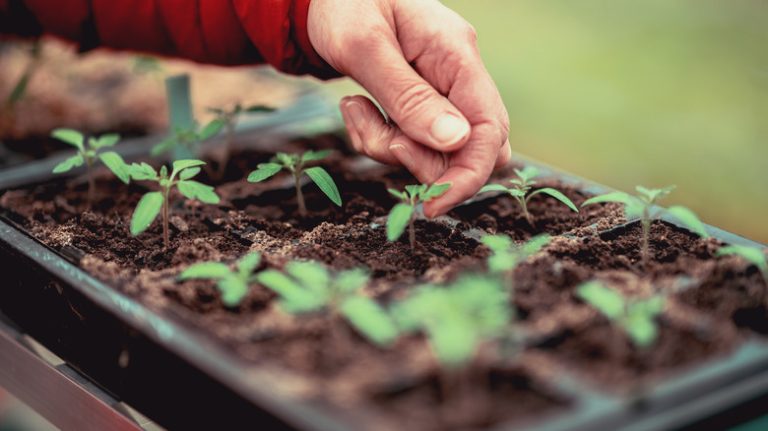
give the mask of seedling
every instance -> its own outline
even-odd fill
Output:
[[[393,305],[392,312],[401,329],[406,332],[424,332],[435,357],[444,368],[452,370],[466,366],[473,358],[479,346],[485,342],[503,335],[512,317],[512,311],[509,306],[508,293],[498,278],[473,275],[465,275],[448,287],[428,285],[419,287],[408,297]]]
[[[260,182],[272,177],[282,170],[287,170],[293,175],[296,192],[299,214],[306,218],[307,210],[301,186],[301,179],[303,174],[307,175],[334,204],[341,207],[342,201],[338,188],[332,178],[325,169],[319,166],[306,167],[311,163],[323,160],[330,154],[331,150],[322,150],[320,151],[309,151],[299,154],[277,153],[269,163],[263,163],[258,165],[256,170],[252,171],[248,177],[248,182]]]
[[[260,253],[249,253],[236,262],[234,271],[228,265],[218,262],[205,262],[194,264],[181,273],[179,277],[180,280],[199,279],[206,279],[215,280],[221,295],[222,302],[229,307],[235,307],[240,304],[248,292],[248,285],[256,281],[256,275],[252,273],[259,265],[261,258]]]
[[[666,212],[680,221],[686,228],[704,238],[709,237],[703,224],[693,211],[683,206],[675,206],[665,209],[656,207],[657,203],[673,191],[676,186],[670,186],[659,189],[649,189],[642,186],[636,186],[637,195],[632,195],[619,191],[612,192],[590,198],[583,203],[582,207],[593,204],[609,202],[619,203],[624,206],[625,215],[627,219],[640,218],[642,229],[641,257],[643,265],[647,264],[649,257],[649,242],[650,230],[652,222],[659,217],[662,212]]]
[[[609,288],[597,281],[589,281],[577,287],[577,296],[596,309],[627,334],[631,341],[639,348],[646,348],[653,344],[657,338],[659,330],[656,320],[657,316],[661,314],[664,308],[665,298],[657,295],[646,299],[628,299],[615,290]]]
[[[206,163],[199,160],[186,159],[174,161],[170,175],[165,165],[161,167],[159,173],[150,165],[143,162],[139,164],[133,163],[130,170],[132,178],[137,181],[144,180],[157,182],[160,190],[146,193],[139,201],[134,211],[131,222],[130,231],[133,236],[138,235],[146,230],[162,211],[163,240],[165,249],[169,247],[169,198],[174,186],[184,196],[190,199],[194,199],[209,204],[217,204],[220,200],[219,196],[215,193],[214,188],[191,179],[200,172],[200,167]]]
[[[66,159],[55,166],[52,172],[56,174],[67,172],[84,164],[87,170],[88,186],[88,200],[89,206],[93,201],[95,184],[92,169],[99,159],[116,177],[126,184],[130,183],[130,168],[119,154],[113,151],[102,152],[103,149],[113,147],[120,139],[119,134],[105,134],[98,137],[86,137],[81,133],[75,130],[63,128],[59,128],[52,132],[51,136],[77,148],[77,154]]]
[[[193,155],[198,153],[198,147],[200,143],[211,138],[220,132],[224,125],[220,120],[215,119],[201,127],[195,125],[186,128],[176,127],[173,131],[170,136],[160,142],[151,149],[150,154],[154,157],[158,156],[167,152],[172,152]]]
[[[228,110],[220,108],[208,108],[208,112],[217,116],[214,121],[218,121],[223,125],[226,137],[226,142],[219,152],[218,169],[216,173],[216,178],[223,177],[229,161],[229,156],[232,151],[232,147],[235,137],[235,127],[241,115],[246,114],[252,114],[274,112],[275,108],[262,105],[256,105],[244,106],[237,102],[232,109]]]
[[[354,269],[333,273],[317,262],[307,261],[293,261],[286,264],[284,272],[272,269],[262,271],[257,278],[259,282],[279,295],[281,308],[289,314],[298,314],[325,311],[333,317],[342,317],[360,333],[376,345],[383,347],[391,345],[398,336],[398,329],[387,312],[374,300],[361,294],[361,290],[369,281],[368,273],[361,269]]]
[[[503,235],[484,235],[480,241],[490,249],[492,253],[487,262],[489,271],[496,274],[509,274],[522,262],[526,259],[539,251],[550,242],[551,238],[548,234],[543,234],[534,237],[522,244],[515,244],[510,237]]]
[[[232,151],[234,140],[234,135],[236,124],[240,116],[244,114],[267,113],[275,112],[274,108],[263,105],[252,105],[244,107],[238,102],[232,109],[228,110],[220,108],[208,108],[208,111],[216,116],[216,120],[222,123],[224,128],[226,137],[226,143],[220,156],[217,177],[222,178]]]
[[[716,254],[718,256],[735,255],[739,256],[751,264],[756,266],[760,272],[767,288],[764,291],[764,303],[768,306],[768,260],[763,249],[758,247],[745,246],[739,245],[730,245],[719,248]]]
[[[483,187],[478,193],[482,193],[492,191],[506,192],[518,202],[527,221],[533,228],[534,220],[528,209],[528,204],[531,198],[538,194],[546,194],[556,199],[575,212],[579,210],[572,201],[560,191],[549,187],[541,188],[531,191],[536,183],[535,179],[541,174],[535,166],[527,166],[521,170],[515,169],[514,171],[517,177],[508,181],[512,184],[510,188],[500,184],[489,184]]]
[[[428,185],[424,184],[416,185],[406,185],[403,192],[393,189],[388,189],[389,193],[401,201],[393,207],[388,216],[386,228],[387,237],[388,241],[392,242],[400,239],[407,226],[409,231],[409,242],[412,250],[415,249],[415,228],[414,224],[416,213],[416,206],[420,204],[443,195],[450,187],[450,183]]]

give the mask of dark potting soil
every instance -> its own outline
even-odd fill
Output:
[[[341,189],[344,207],[334,207],[312,183],[303,187],[310,215],[298,216],[292,180],[283,174],[256,185],[242,179],[269,155],[239,153],[233,158],[216,190],[223,197],[220,205],[203,205],[175,197],[171,216],[171,247],[163,249],[159,222],[137,238],[127,231],[133,208],[146,190],[141,183],[124,186],[100,172],[95,201],[89,210],[83,178],[61,179],[26,189],[5,192],[0,203],[12,220],[99,279],[167,315],[197,327],[273,378],[276,386],[297,396],[326,402],[333,408],[363,412],[383,429],[475,429],[508,420],[524,420],[566,409],[572,400],[558,391],[558,372],[572,373],[603,388],[626,392],[714,356],[726,354],[751,332],[766,332],[765,302],[760,302],[766,289],[755,270],[737,258],[713,258],[718,241],[699,239],[666,223],[653,223],[651,247],[653,258],[647,267],[639,267],[637,223],[601,232],[624,222],[619,207],[598,204],[577,215],[553,199],[538,196],[530,201],[537,227],[555,236],[551,245],[519,266],[514,273],[512,302],[528,345],[509,370],[499,370],[478,359],[472,386],[445,392],[443,378],[423,337],[404,337],[391,349],[380,349],[366,342],[345,323],[321,313],[297,318],[282,313],[272,292],[254,284],[245,300],[236,308],[224,308],[214,283],[197,280],[179,283],[175,277],[190,264],[201,261],[233,262],[249,250],[263,252],[262,267],[281,267],[291,259],[315,259],[337,269],[365,266],[374,277],[367,293],[385,303],[406,294],[415,284],[448,280],[463,271],[483,270],[488,250],[462,228],[508,233],[519,240],[540,232],[527,225],[510,198],[493,196],[454,210],[459,222],[418,220],[416,249],[412,250],[406,240],[388,243],[384,233],[385,217],[394,202],[385,188],[413,182],[403,171],[381,166],[360,168],[358,161],[335,156],[327,167]],[[657,344],[646,352],[635,348],[624,334],[574,295],[576,286],[595,277],[632,295],[669,292],[666,310],[659,320],[661,331]],[[546,183],[564,191],[578,206],[587,196],[578,189],[551,181]],[[556,373],[541,373],[542,363],[551,363]]]

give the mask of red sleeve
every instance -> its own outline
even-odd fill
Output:
[[[0,23],[12,22],[22,15],[32,19],[41,31],[78,42],[84,49],[99,45],[119,49],[133,50],[187,58],[199,62],[229,65],[267,62],[281,71],[297,74],[311,74],[323,78],[337,76],[336,72],[317,54],[311,45],[307,32],[307,17],[310,0],[0,0]],[[0,28],[0,33],[9,32],[19,33],[21,30]]]

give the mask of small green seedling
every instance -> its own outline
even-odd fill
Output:
[[[541,234],[530,239],[529,241],[522,244],[515,244],[509,236],[503,235],[486,235],[481,238],[481,242],[489,248],[492,253],[487,262],[489,271],[496,274],[509,274],[522,262],[529,257],[538,252],[551,241],[551,237],[546,234]]]
[[[416,206],[420,204],[443,195],[450,187],[450,183],[428,185],[424,184],[416,185],[406,185],[403,192],[393,189],[388,189],[389,193],[401,201],[393,207],[388,216],[386,228],[387,237],[388,241],[392,242],[400,239],[407,226],[409,231],[409,242],[412,250],[415,249],[415,229],[414,224],[416,213]]]
[[[471,362],[481,344],[504,335],[512,318],[512,310],[509,305],[508,293],[498,278],[475,275],[465,275],[449,286],[424,285],[414,290],[411,295],[393,305],[392,314],[401,329],[405,332],[424,332],[436,358],[445,369],[452,370],[464,367]]]
[[[642,186],[636,186],[637,196],[618,191],[592,197],[583,203],[582,207],[593,204],[609,202],[619,203],[624,206],[625,215],[627,219],[640,218],[642,229],[641,258],[644,266],[648,263],[649,256],[649,241],[651,223],[660,216],[661,212],[666,212],[680,221],[686,228],[704,238],[709,237],[703,224],[693,211],[683,206],[673,206],[666,209],[660,208],[655,208],[659,201],[670,194],[676,186],[670,186],[659,189],[649,189]]]
[[[768,287],[768,259],[763,248],[739,245],[729,245],[720,248],[717,252],[717,256],[735,255],[739,256],[751,264],[756,266],[760,272],[764,280],[767,287]],[[768,304],[768,288],[764,292],[764,300],[765,304]]]
[[[192,154],[197,154],[199,144],[213,137],[219,133],[225,124],[217,119],[214,119],[202,127],[194,126],[187,128],[176,127],[170,136],[158,143],[151,149],[150,154],[155,157],[168,152],[174,151],[175,153]]]
[[[179,275],[179,280],[200,279],[204,279],[215,280],[221,295],[222,302],[229,307],[235,307],[240,304],[248,292],[248,286],[252,283],[256,281],[257,276],[253,273],[260,263],[261,257],[259,253],[249,253],[236,262],[234,271],[228,265],[218,262],[204,262],[195,264],[189,267]]]
[[[162,211],[163,238],[165,249],[169,247],[169,201],[171,192],[174,187],[184,196],[190,199],[195,199],[207,204],[218,204],[220,200],[219,196],[215,193],[214,188],[191,179],[200,172],[200,167],[206,163],[199,160],[186,159],[174,161],[169,176],[166,166],[162,166],[159,173],[147,163],[133,163],[130,170],[132,179],[139,181],[144,180],[157,182],[160,190],[146,193],[139,201],[134,211],[131,222],[130,231],[133,236],[138,235],[146,230]]]
[[[653,344],[657,338],[659,329],[656,319],[663,311],[665,302],[664,296],[655,296],[645,299],[639,299],[635,300],[626,298],[615,290],[609,288],[597,281],[589,281],[577,287],[577,296],[596,309],[626,333],[634,344],[640,348],[646,348]]]
[[[514,171],[518,177],[509,180],[512,186],[508,187],[498,184],[489,184],[483,187],[478,193],[493,191],[505,192],[512,196],[519,204],[526,219],[531,226],[534,226],[534,220],[528,209],[528,204],[531,198],[538,194],[546,194],[556,199],[575,212],[579,210],[572,201],[560,191],[549,187],[541,188],[531,191],[536,182],[535,180],[540,174],[539,170],[533,166],[527,166],[521,170],[515,169]]]
[[[376,345],[383,347],[391,345],[398,337],[398,329],[387,312],[374,300],[361,294],[361,290],[369,281],[368,273],[361,269],[354,269],[333,273],[319,263],[310,261],[293,261],[286,264],[284,272],[271,269],[260,272],[257,278],[259,282],[279,295],[281,308],[291,314],[299,314],[322,311],[328,312],[333,316],[343,317],[360,333]]]
[[[258,165],[256,170],[252,171],[248,177],[248,182],[260,182],[270,178],[282,170],[287,170],[293,175],[296,192],[299,213],[303,218],[308,214],[301,186],[301,179],[303,174],[307,175],[334,204],[341,207],[342,201],[338,188],[332,178],[325,169],[319,166],[306,167],[312,163],[325,159],[331,153],[329,149],[319,151],[309,151],[299,154],[277,153],[269,163],[263,163]]]
[[[233,147],[235,130],[237,122],[240,116],[245,114],[268,113],[274,112],[275,108],[263,105],[256,105],[244,106],[237,102],[234,107],[228,110],[220,108],[207,108],[208,111],[216,116],[215,120],[221,123],[225,131],[226,141],[222,151],[219,156],[217,177],[221,178],[223,175],[229,160]]]
[[[105,134],[98,137],[86,137],[81,133],[75,130],[63,128],[53,130],[51,136],[77,148],[77,154],[62,161],[53,168],[53,173],[57,174],[67,172],[74,168],[85,165],[87,169],[88,187],[88,200],[89,204],[93,202],[94,194],[94,180],[92,168],[99,160],[119,179],[127,185],[130,181],[130,168],[119,154],[113,151],[102,152],[103,149],[113,147],[120,139],[119,134]]]

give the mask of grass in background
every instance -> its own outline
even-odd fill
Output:
[[[512,125],[513,149],[587,178],[630,192],[636,184],[657,185],[678,184],[680,190],[667,204],[684,204],[700,214],[705,222],[768,243],[768,93],[768,4],[760,0],[645,0],[641,2],[629,0],[482,0],[476,1],[444,0],[445,4],[466,17],[478,30],[481,53],[506,102]],[[355,90],[347,84],[335,84],[341,94]]]

